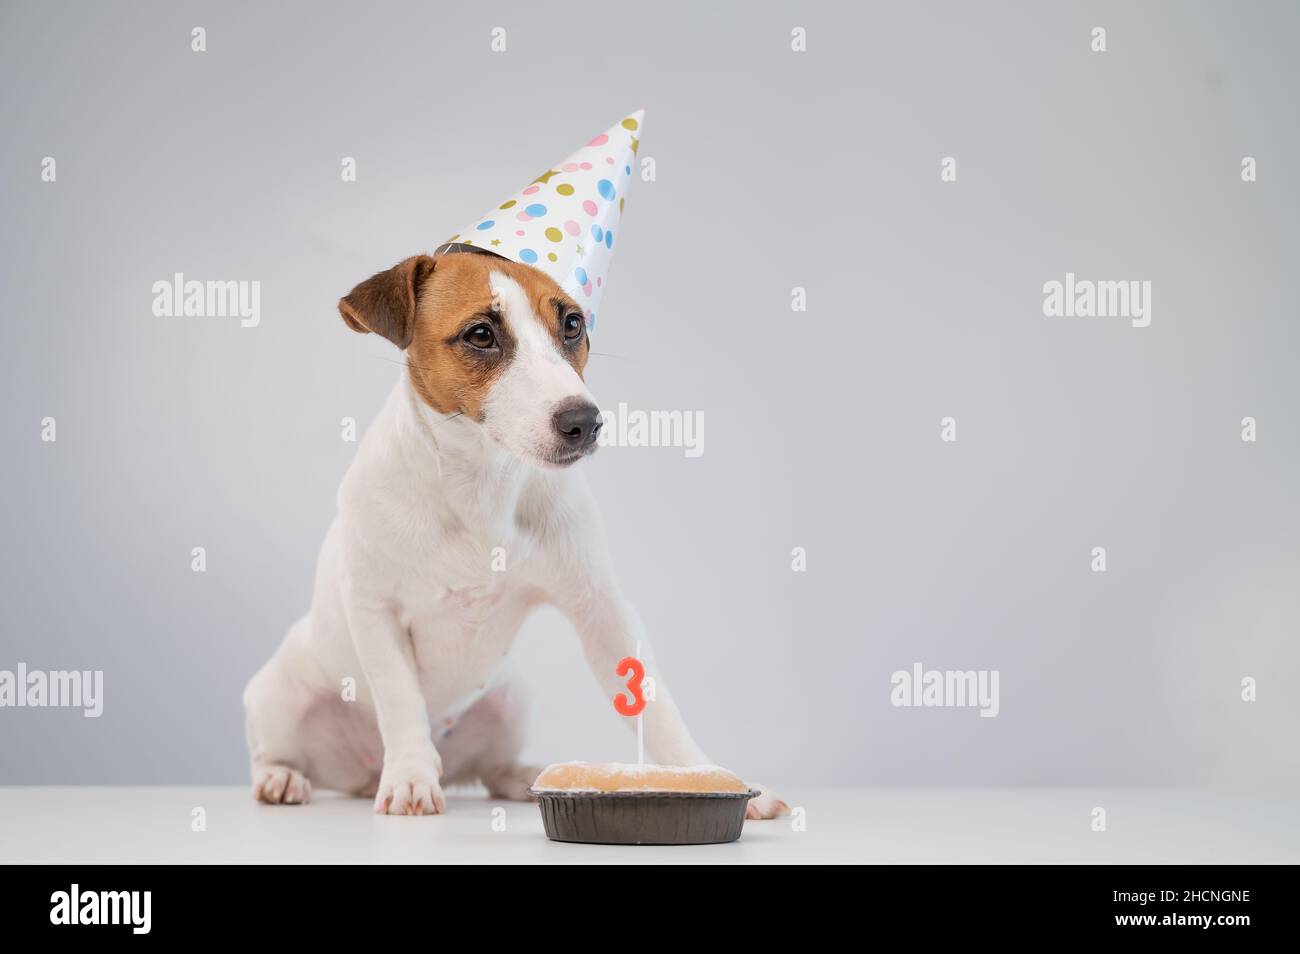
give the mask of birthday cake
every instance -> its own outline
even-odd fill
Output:
[[[547,837],[557,841],[603,844],[705,844],[735,841],[741,835],[748,801],[758,794],[731,772],[716,766],[686,767],[613,763],[566,762],[549,766],[538,776],[530,791],[538,800]]]
[[[742,780],[729,771],[713,765],[688,767],[610,763],[566,762],[551,765],[544,770],[533,784],[534,790],[552,792],[615,792],[746,793],[750,790]]]

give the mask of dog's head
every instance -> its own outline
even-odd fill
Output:
[[[481,427],[488,437],[510,453],[543,467],[565,467],[594,451],[601,422],[598,409],[582,378],[590,347],[582,310],[545,272],[489,254],[458,253],[433,257],[417,255],[362,282],[338,303],[343,319],[356,332],[381,334],[407,353],[409,377],[419,398],[439,414],[461,414]]]

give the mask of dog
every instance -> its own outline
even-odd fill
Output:
[[[601,417],[582,375],[591,349],[582,309],[544,272],[488,252],[413,256],[359,284],[338,304],[343,320],[354,332],[380,334],[406,353],[406,368],[362,442],[338,492],[338,510],[318,557],[311,607],[245,689],[246,730],[255,799],[272,804],[304,804],[315,786],[373,798],[377,814],[426,815],[445,811],[444,785],[481,781],[491,797],[526,801],[539,768],[521,764],[524,702],[508,668],[511,645],[524,618],[538,605],[553,604],[572,620],[592,671],[609,698],[626,688],[615,666],[634,651],[643,629],[615,582],[593,498],[573,465],[596,450]],[[644,745],[652,761],[681,766],[713,764],[693,739],[662,679],[656,682],[656,700],[643,710]],[[773,817],[789,810],[772,792],[762,791],[748,806],[750,818]],[[505,572],[493,567],[494,554],[505,554]]]

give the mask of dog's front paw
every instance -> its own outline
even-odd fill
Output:
[[[303,804],[310,800],[311,784],[304,774],[296,769],[281,764],[268,764],[254,767],[252,792],[255,799],[268,804]]]
[[[403,815],[439,814],[445,812],[445,797],[440,785],[436,767],[414,768],[402,765],[385,766],[381,775],[374,804],[376,814]]]
[[[746,812],[746,819],[770,819],[790,814],[790,806],[778,796],[760,784],[756,783],[750,783],[750,788],[759,790],[760,794],[749,801]]]

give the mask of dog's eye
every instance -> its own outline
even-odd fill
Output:
[[[582,317],[576,314],[570,314],[565,318],[564,325],[564,337],[568,340],[576,340],[581,336],[584,324]]]
[[[463,336],[465,341],[474,347],[481,349],[490,349],[497,343],[494,333],[487,325],[479,324],[469,329]]]

